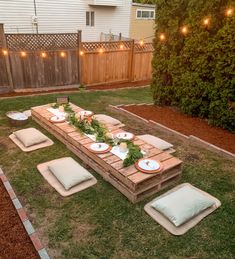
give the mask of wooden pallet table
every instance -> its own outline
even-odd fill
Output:
[[[77,131],[78,130],[66,122],[53,124],[48,120],[54,115],[46,109],[52,106],[49,104],[47,105],[39,106],[31,108],[32,114],[32,118],[39,124],[66,145],[66,147],[79,157],[81,160],[101,175],[104,179],[110,183],[128,198],[131,202],[135,203],[159,191],[173,183],[179,179],[181,175],[181,169],[182,161],[175,157],[154,147],[135,137],[134,142],[140,146],[142,150],[147,151],[148,158],[156,159],[162,163],[163,169],[160,173],[152,174],[146,174],[138,171],[134,165],[124,168],[122,160],[110,152],[103,154],[95,154],[88,149],[89,145],[93,142],[91,139]],[[110,131],[114,134],[124,131],[121,128],[108,126]],[[77,112],[83,110],[83,109],[73,104],[72,105],[73,110]]]

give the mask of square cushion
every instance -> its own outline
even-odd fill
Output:
[[[41,132],[34,128],[28,128],[26,129],[19,130],[13,133],[17,138],[25,147],[29,147],[37,144],[42,143],[48,140],[48,137],[41,133]]]
[[[195,189],[194,189],[189,186],[185,186],[155,201],[151,205],[154,209],[158,211],[171,221],[177,227],[181,225],[194,217],[206,209],[214,205],[214,201],[210,199]]]
[[[64,187],[67,191],[68,190],[74,186],[85,181],[92,179],[93,177],[87,170],[80,165],[73,159],[71,157],[67,157],[60,160],[55,161],[51,162],[48,166],[49,169],[58,180]]]
[[[152,135],[146,134],[147,135],[142,135],[138,136],[138,138],[157,148],[161,150],[166,150],[173,147],[173,145],[159,138]]]
[[[122,123],[118,120],[110,116],[103,114],[97,114],[93,117],[100,122],[105,124],[109,124],[115,126],[120,124]]]

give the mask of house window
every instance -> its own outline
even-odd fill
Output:
[[[93,11],[91,12],[86,12],[86,26],[94,26],[95,14]]]
[[[138,9],[136,12],[136,18],[139,19],[155,19],[155,11],[153,10],[142,9]]]

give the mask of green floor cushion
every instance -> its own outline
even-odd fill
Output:
[[[42,143],[48,140],[48,137],[41,133],[41,132],[34,128],[28,128],[26,129],[19,130],[13,133],[16,137],[25,147],[29,147],[34,145]]]
[[[172,222],[177,227],[181,225],[211,206],[214,205],[214,201],[213,201],[198,191],[188,186],[185,186],[153,202],[151,206],[162,214]]]
[[[173,145],[155,136],[147,134],[143,135],[141,135],[137,137],[144,141],[151,145],[152,145],[157,148],[161,150],[166,150],[173,147]]]
[[[73,159],[71,157],[67,157],[60,160],[52,162],[48,167],[49,169],[62,185],[64,186],[65,190],[68,190],[74,186],[78,185],[78,184],[88,180],[92,179],[93,177],[87,170],[80,165]]]

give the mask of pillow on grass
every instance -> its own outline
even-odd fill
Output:
[[[41,133],[41,132],[34,128],[29,128],[25,129],[19,130],[13,133],[16,137],[25,147],[29,147],[34,145],[39,144],[48,140],[48,137]]]
[[[97,114],[93,117],[97,120],[102,123],[106,124],[110,124],[114,126],[121,124],[122,123],[118,120],[110,116],[103,114]]]
[[[190,219],[197,215],[202,211],[212,206],[214,202],[196,190],[187,186],[185,186],[155,201],[150,205],[170,220],[177,227],[188,221]]]
[[[142,135],[137,137],[141,139],[142,140],[143,140],[149,144],[152,145],[161,150],[165,150],[173,147],[173,145],[159,138],[152,135],[146,134],[147,135]]]
[[[49,169],[58,180],[64,187],[67,191],[68,190],[74,186],[85,181],[92,179],[93,177],[87,170],[80,165],[73,159],[71,157],[67,157],[63,159],[62,159],[52,162],[48,166]]]

